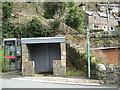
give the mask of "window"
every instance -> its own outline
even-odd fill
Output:
[[[98,25],[94,25],[94,28],[99,28],[99,26]]]
[[[114,29],[112,26],[111,28],[112,32]]]

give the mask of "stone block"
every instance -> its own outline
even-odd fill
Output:
[[[103,64],[96,64],[96,66],[97,70],[101,71],[105,71],[106,69],[105,65]]]
[[[22,76],[33,76],[34,75],[34,71],[36,70],[34,70],[35,66],[34,68],[35,64],[34,66],[34,61],[27,61],[23,63],[22,68]]]
[[[61,60],[53,60],[53,75],[58,76],[64,76],[66,73],[66,66],[63,66]]]

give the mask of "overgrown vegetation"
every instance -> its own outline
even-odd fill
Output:
[[[3,2],[2,5],[3,16],[2,20],[3,18],[3,21],[5,21],[9,18],[10,18],[12,12],[13,4],[12,2]]]
[[[83,71],[86,72],[87,70],[87,59],[85,53],[82,53],[81,55],[80,51],[73,48],[68,45],[67,46],[67,67],[74,68],[77,70]]]
[[[66,7],[66,3],[64,2],[44,2],[43,6],[45,11],[44,13],[44,17],[48,19],[53,18],[54,18],[55,14],[56,16],[57,14],[59,19],[64,13]]]
[[[27,37],[36,37],[47,36],[51,33],[52,33],[53,30],[51,29],[53,28],[43,25],[42,24],[37,18],[33,18],[31,21],[26,24],[26,30],[28,31],[28,35],[30,35]]]
[[[54,19],[54,21],[53,22],[48,24],[49,25],[44,25],[38,18],[34,18],[30,21],[27,22],[29,23],[24,23],[24,24],[17,22],[19,23],[14,23],[9,21],[8,19],[12,17],[12,18],[17,19],[18,19],[11,16],[11,14],[15,15],[13,11],[14,5],[14,3],[12,3],[4,2],[2,7],[3,11],[3,23],[2,27],[3,31],[3,37],[6,38],[16,38],[31,37],[35,37],[48,36],[53,35],[54,37],[53,32],[55,35],[60,32],[57,30],[65,31],[60,29],[65,29],[63,28],[59,28],[62,21],[64,24],[66,20],[66,24],[75,29],[79,32],[81,33],[85,33],[82,30],[83,18],[83,14],[82,10],[79,10],[75,4],[76,3],[71,2],[65,3],[67,2],[45,2],[43,3],[43,7],[45,11],[44,13],[44,17],[48,19]],[[19,14],[15,14],[18,16],[19,18]],[[17,13],[21,13],[21,10],[20,12]],[[30,18],[32,17],[27,17]],[[48,22],[43,22],[46,23]],[[67,7],[67,11],[66,9]]]
[[[84,24],[83,21],[84,20],[83,11],[78,8],[80,7],[76,6],[72,6],[71,9],[70,7],[66,16],[66,24],[71,27],[75,29],[80,32],[80,30],[82,30],[84,25],[82,24]]]
[[[53,32],[56,27],[55,26],[51,27],[43,25],[37,18],[33,18],[32,20],[25,24],[21,24],[17,25],[12,23],[6,22],[3,23],[3,28],[2,26],[3,30],[3,37],[10,38],[15,38],[30,37],[36,37],[49,36],[49,34]]]

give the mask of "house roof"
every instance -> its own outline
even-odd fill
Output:
[[[114,49],[120,49],[119,45],[118,47],[106,47],[94,48],[89,49],[91,50],[101,50]]]
[[[101,12],[97,11],[97,13],[99,16],[103,17],[107,17],[107,14],[105,12]],[[85,13],[92,16],[94,12],[95,14],[96,12],[92,11],[85,11]]]
[[[39,37],[37,38],[21,38],[21,43],[24,44],[31,44],[44,43],[59,43],[66,42],[65,37]]]
[[[85,11],[85,13],[89,15],[93,15],[94,12],[92,11]]]
[[[105,12],[101,12],[97,11],[98,15],[102,17],[107,17],[107,14]]]
[[[119,17],[114,14],[113,16],[116,18],[114,19],[118,19],[116,20],[120,21],[120,17]]]
[[[116,7],[120,6],[118,5],[120,4],[109,4],[109,6]],[[99,6],[107,6],[107,4],[96,4]]]

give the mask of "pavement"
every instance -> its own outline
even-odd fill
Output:
[[[54,77],[46,76],[42,76],[40,77],[25,77],[17,78],[13,78],[11,79],[18,80],[23,80],[36,81],[44,82],[57,83],[70,84],[75,84],[78,85],[76,84],[83,85],[98,85],[99,86],[100,85],[100,81],[98,80],[82,79],[73,78],[61,77]]]
[[[23,80],[26,81],[24,80],[31,81],[45,82],[56,83],[71,84],[87,85],[98,85],[98,86],[102,84],[102,81],[98,80],[90,79],[86,77],[82,76],[69,76],[59,77],[51,75],[36,74],[34,76],[24,77],[21,76],[21,72],[8,72],[6,73],[2,73],[2,78],[5,79],[19,80]]]
[[[2,73],[2,77],[0,77],[4,80],[2,81],[6,81],[5,83],[8,81],[6,80],[10,80],[12,82],[17,82],[17,83],[25,81],[23,82],[29,82],[33,83],[31,82],[41,83],[42,85],[42,83],[46,84],[44,83],[49,84],[53,84],[57,85],[55,84],[71,85],[71,86],[74,85],[88,86],[89,88],[89,86],[93,87],[91,86],[100,87],[119,87],[116,85],[106,85],[103,83],[104,82],[100,80],[90,79],[84,76],[71,76],[57,77],[52,75],[36,74],[34,76],[22,77],[21,72],[9,72],[5,73]]]
[[[103,81],[100,80],[90,79],[86,77],[80,76],[72,76],[58,77],[51,75],[45,75],[45,76],[41,74],[39,74],[32,76],[22,77],[21,72],[9,72],[5,73],[2,73],[2,79],[7,79],[16,80],[31,81],[43,82],[54,83],[67,84],[82,85],[89,85],[98,86],[103,85]]]

